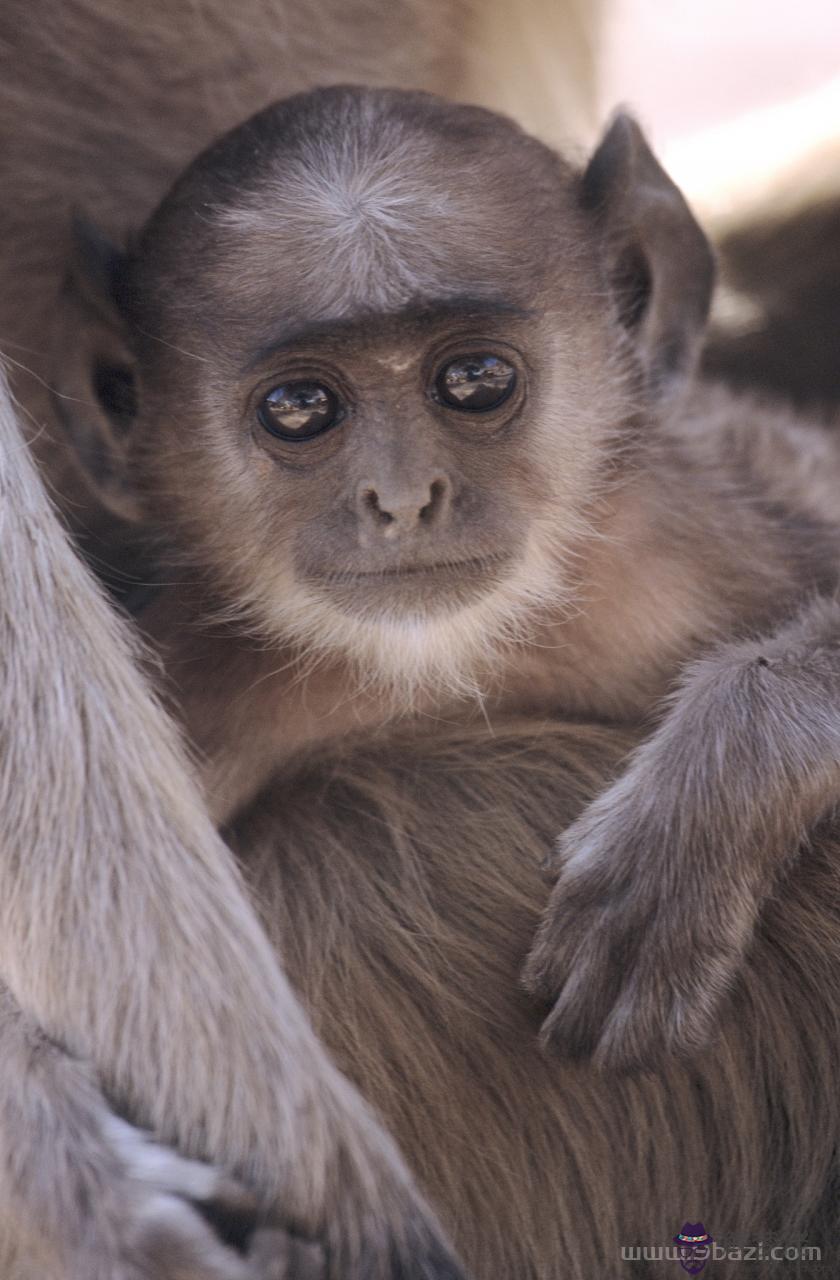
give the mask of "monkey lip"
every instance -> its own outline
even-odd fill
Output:
[[[303,575],[309,582],[331,590],[349,587],[368,589],[380,587],[390,589],[402,582],[417,583],[427,581],[442,585],[448,583],[486,583],[499,577],[510,562],[511,555],[496,553],[482,557],[387,565],[378,569],[333,568],[322,571],[310,570]]]
[[[484,575],[491,571],[497,571],[507,561],[507,557],[474,557],[461,560],[393,566],[377,570],[351,571],[346,576],[346,581],[372,581],[410,577],[460,578],[471,575]]]
[[[372,606],[414,612],[419,604],[425,613],[433,613],[440,609],[450,610],[467,606],[496,586],[510,556],[494,555],[453,560],[389,566],[378,570],[337,570],[319,575],[311,575],[309,580],[327,592],[332,603],[348,614],[367,613]]]

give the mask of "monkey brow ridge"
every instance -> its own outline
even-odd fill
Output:
[[[395,311],[364,310],[358,313],[315,321],[283,330],[253,351],[241,372],[245,374],[265,360],[287,348],[331,339],[356,343],[366,330],[374,332],[385,323],[396,321],[422,328],[430,328],[459,317],[464,318],[490,319],[496,317],[507,319],[528,319],[536,316],[536,312],[502,297],[486,296],[455,295],[441,299],[414,301]]]

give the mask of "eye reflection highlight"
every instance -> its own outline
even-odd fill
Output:
[[[489,354],[479,354],[460,357],[444,366],[438,374],[435,385],[438,399],[449,407],[468,412],[479,412],[496,408],[508,398],[516,384],[516,371],[510,364],[499,357]]]
[[[319,383],[307,381],[298,381],[278,385],[265,396],[258,410],[258,417],[261,424],[269,433],[279,438],[289,440],[306,440],[318,435],[335,425],[341,417],[338,399],[329,388]]]

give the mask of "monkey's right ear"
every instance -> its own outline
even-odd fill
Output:
[[[110,512],[132,522],[141,519],[140,503],[132,485],[129,453],[132,424],[137,412],[135,365],[126,325],[118,304],[118,284],[126,256],[92,223],[78,215],[73,220],[71,259],[60,301],[52,384],[55,408],[90,488]]]
[[[655,159],[637,122],[622,112],[615,117],[586,168],[582,182],[583,204],[598,221],[607,271],[621,322],[634,342],[653,394],[663,394],[680,382],[694,369],[709,308],[714,276],[714,261],[711,248],[682,194]]]

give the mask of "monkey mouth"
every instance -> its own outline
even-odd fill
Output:
[[[330,603],[345,612],[356,616],[387,613],[430,614],[467,607],[499,584],[510,556],[494,556],[386,566],[379,569],[336,570],[320,575],[308,575],[308,581],[329,597]]]
[[[397,565],[375,570],[366,570],[354,572],[347,577],[357,581],[374,581],[378,579],[396,579],[406,577],[416,577],[433,576],[441,580],[467,577],[471,575],[485,575],[490,568],[498,570],[500,563],[508,558],[496,557],[476,557],[455,561],[443,561],[424,564]]]

